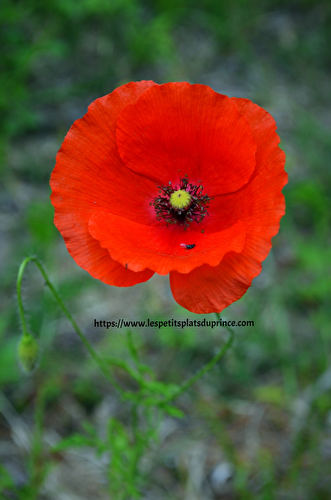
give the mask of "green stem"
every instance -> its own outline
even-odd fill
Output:
[[[220,361],[232,344],[234,336],[234,332],[231,327],[225,326],[225,328],[229,331],[230,335],[228,339],[224,345],[216,355],[205,365],[193,376],[190,378],[172,395],[161,401],[164,403],[167,403],[175,399],[187,390],[196,382],[201,378],[208,372]]]
[[[37,394],[36,401],[35,413],[34,417],[35,421],[35,426],[31,450],[29,455],[30,477],[30,483],[33,494],[33,498],[37,499],[39,490],[47,474],[47,464],[43,458],[43,431],[44,425],[45,405],[48,392],[48,387],[45,383],[40,389]]]
[[[23,306],[22,302],[21,291],[22,281],[24,270],[27,264],[32,258],[33,257],[27,257],[21,264],[18,272],[17,279],[17,298],[19,310],[23,333],[24,336],[28,336],[27,326],[26,323]]]
[[[130,400],[131,392],[123,390],[109,372],[109,368],[99,356],[80,329],[78,325],[64,304],[58,293],[50,281],[40,261],[34,256],[29,256],[24,259],[19,268],[17,280],[17,297],[20,316],[22,324],[23,335],[28,335],[21,295],[21,287],[23,275],[25,268],[30,261],[34,262],[43,276],[46,284],[49,288],[61,309],[68,319],[91,356],[98,365],[105,376],[125,399],[129,398]]]

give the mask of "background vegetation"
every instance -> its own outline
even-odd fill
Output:
[[[1,280],[0,373],[0,498],[23,499],[32,459],[42,472],[43,485],[36,499],[105,500],[104,461],[86,446],[57,452],[51,451],[58,441],[93,424],[103,436],[108,415],[114,415],[127,426],[127,410],[100,375],[33,267],[28,268],[23,292],[31,330],[39,340],[43,352],[38,370],[31,376],[25,376],[18,367],[15,353],[21,332],[15,302],[15,281],[19,263],[31,252],[40,256],[67,305],[97,351],[128,360],[124,331],[93,328],[93,319],[161,319],[194,317],[173,301],[166,278],[158,277],[131,289],[114,289],[94,280],[73,262],[53,224],[48,184],[56,153],[70,124],[85,113],[88,103],[130,80],[151,79],[159,83],[182,80],[210,85],[214,90],[228,95],[246,97],[264,107],[276,118],[283,148],[286,153],[289,183],[284,190],[288,208],[261,274],[244,297],[221,314],[223,319],[254,320],[254,327],[238,328],[233,348],[213,371],[177,402],[185,417],[168,416],[162,422],[159,438],[141,466],[149,481],[143,486],[143,498],[156,500],[259,499],[331,499],[331,315],[331,247],[330,243],[331,141],[331,3],[327,0],[216,0],[48,0],[2,0],[0,10],[0,111],[1,115],[0,252]],[[158,331],[140,328],[132,333],[142,358],[156,373],[159,381],[180,383],[207,361],[226,338],[223,330],[166,328]],[[124,370],[117,369],[116,376],[122,384],[128,383]]]

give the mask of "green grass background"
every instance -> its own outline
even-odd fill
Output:
[[[287,211],[262,272],[244,297],[221,314],[223,319],[254,320],[255,327],[237,328],[234,347],[218,367],[177,403],[186,418],[166,420],[157,455],[150,456],[150,480],[144,498],[165,499],[331,499],[331,241],[330,237],[331,173],[331,2],[314,0],[218,0],[74,0],[24,1],[2,0],[0,10],[0,158],[0,267],[1,271],[0,320],[0,460],[3,477],[8,470],[18,487],[27,479],[24,433],[33,428],[33,411],[38,390],[47,381],[49,385],[44,420],[44,434],[50,442],[80,429],[81,419],[102,426],[104,415],[112,412],[126,423],[126,411],[104,381],[50,295],[33,265],[27,269],[23,292],[31,331],[39,340],[43,352],[37,372],[29,378],[22,374],[15,358],[20,329],[15,300],[15,280],[19,264],[27,254],[34,253],[42,259],[56,287],[92,343],[101,353],[127,358],[123,331],[93,328],[93,319],[162,319],[195,317],[173,301],[166,277],[158,277],[131,289],[114,289],[94,280],[73,262],[52,222],[53,210],[49,200],[49,179],[56,153],[71,123],[83,115],[92,100],[131,80],[151,79],[159,83],[178,81],[207,84],[220,93],[249,98],[269,111],[276,118],[290,183],[284,189]],[[139,328],[133,333],[144,361],[156,371],[158,379],[179,384],[208,360],[226,337],[221,330],[168,328],[157,331]],[[62,457],[49,457],[45,446],[45,458],[54,464],[51,473],[53,483],[40,493],[40,499],[58,499],[64,491],[74,499],[105,498],[99,472],[82,452],[78,463]],[[210,475],[218,463],[232,464],[234,476],[218,495],[210,488]],[[195,485],[192,462],[199,450],[201,483]],[[69,479],[63,474],[64,461],[71,472]],[[117,376],[125,385],[125,374],[118,371]],[[15,424],[21,430],[22,438],[15,435]]]

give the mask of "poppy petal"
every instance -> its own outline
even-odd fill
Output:
[[[149,180],[136,174],[124,166],[118,154],[115,135],[117,118],[123,107],[136,101],[139,96],[151,86],[154,82],[139,82],[124,85],[112,93],[93,102],[84,117],[74,123],[69,131],[57,156],[57,162],[52,174],[50,183],[52,190],[51,200],[55,210],[54,222],[63,237],[69,252],[78,264],[93,276],[109,284],[119,286],[131,286],[149,279],[154,274],[149,269],[139,273],[130,271],[111,259],[109,252],[101,247],[99,242],[92,238],[88,230],[88,221],[97,207],[123,214],[123,207],[129,207],[126,216],[147,221],[150,213],[147,209],[146,191],[155,190],[155,185]],[[155,221],[150,214],[150,222]]]
[[[181,228],[173,227],[159,227],[145,226],[111,214],[102,212],[95,212],[90,220],[89,229],[92,236],[100,241],[101,246],[108,249],[112,258],[133,271],[141,271],[146,268],[151,269],[159,274],[165,275],[174,270],[184,273],[188,273],[193,269],[207,262],[211,266],[217,266],[228,251],[239,252],[243,249],[245,237],[245,228],[241,221],[237,221],[233,226],[221,232],[210,234],[189,230],[184,232]],[[193,248],[188,247],[193,244]]]
[[[142,94],[135,104],[126,107],[119,116],[116,135],[119,152],[125,165],[136,172],[150,178],[163,185],[177,182],[187,174],[190,182],[197,183],[201,178],[206,192],[210,196],[234,192],[246,184],[254,171],[256,145],[253,139],[249,123],[231,99],[215,92],[203,85],[191,85],[187,83],[170,83],[152,87]]]
[[[241,257],[242,254],[235,254],[231,253],[226,254],[219,266],[213,267],[206,265],[200,267],[187,274],[184,274],[174,271],[170,273],[170,286],[175,300],[183,307],[195,313],[202,314],[206,314],[214,312],[220,312],[233,302],[239,299],[247,290],[251,283],[247,275],[247,271],[246,262],[241,262],[233,261],[233,255]],[[259,272],[261,265],[256,270],[254,261],[252,272]]]

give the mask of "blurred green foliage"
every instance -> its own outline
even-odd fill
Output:
[[[130,79],[135,72],[141,73],[143,66],[158,62],[166,68],[161,77],[168,78],[174,70],[167,71],[178,55],[174,34],[183,26],[196,31],[205,31],[214,38],[223,54],[234,53],[249,63],[257,54],[265,58],[272,49],[273,64],[279,64],[295,78],[302,75],[306,78],[312,76],[304,70],[308,66],[324,69],[331,64],[330,43],[331,7],[329,1],[301,0],[261,0],[254,2],[238,0],[232,2],[207,0],[202,3],[196,0],[183,0],[176,2],[160,0],[115,0],[107,2],[95,0],[51,0],[46,3],[39,0],[19,1],[3,0],[0,9],[0,42],[2,49],[2,56],[0,60],[0,111],[3,118],[0,130],[11,136],[36,127],[40,124],[35,106],[37,100],[39,105],[46,102],[55,104],[64,98],[81,96],[89,92],[107,92],[121,80]]]

